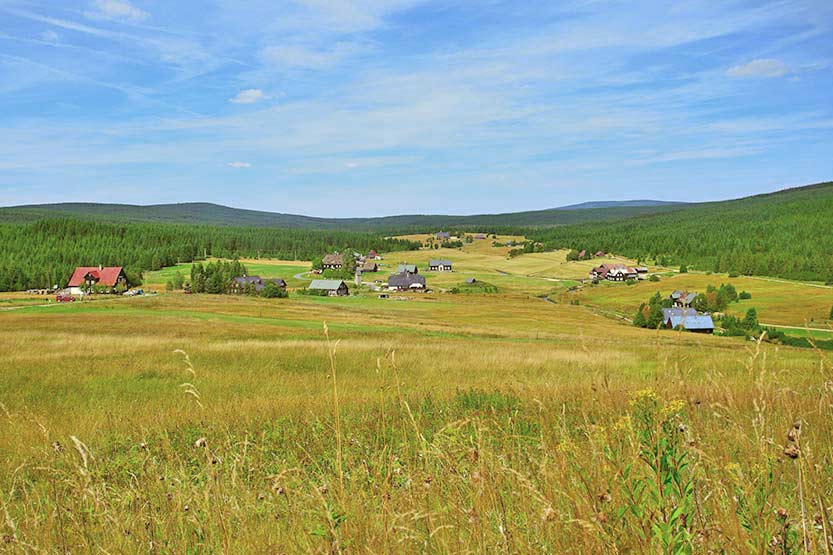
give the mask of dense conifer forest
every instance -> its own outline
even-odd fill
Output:
[[[833,182],[816,185],[731,201],[695,205],[670,212],[596,224],[585,224],[529,230],[526,236],[533,241],[525,246],[525,250],[568,248],[593,252],[601,250],[644,260],[661,261],[668,265],[685,265],[699,270],[768,276],[805,280],[833,281]]]
[[[352,249],[366,252],[371,249],[382,251],[407,250],[418,246],[410,242],[385,238],[375,233],[303,230],[295,229],[229,227],[163,224],[113,224],[73,219],[49,219],[26,224],[0,224],[0,291],[6,291],[65,285],[77,265],[117,265],[125,267],[131,283],[138,283],[140,272],[205,258],[265,257],[289,259],[312,260],[327,252]]]

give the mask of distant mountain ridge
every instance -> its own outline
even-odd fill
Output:
[[[684,206],[691,203],[671,201],[652,200],[643,199],[639,200],[611,201],[592,201],[559,207],[558,210],[576,210],[602,208],[627,207],[645,207],[668,206]]]
[[[313,229],[353,229],[357,230],[402,229],[485,225],[498,226],[548,226],[616,219],[664,211],[686,205],[659,201],[617,201],[590,202],[579,205],[512,213],[469,215],[402,215],[362,218],[326,218],[234,208],[211,203],[189,203],[146,205],[91,203],[66,203],[27,205],[0,208],[0,221],[29,221],[59,216],[122,222],[147,222],[237,226],[306,228]]]

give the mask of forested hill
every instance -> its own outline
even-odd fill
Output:
[[[354,249],[363,252],[373,249],[384,252],[413,249],[420,245],[407,241],[385,238],[378,234],[355,232],[270,228],[134,223],[110,223],[59,218],[20,224],[0,224],[0,292],[66,285],[75,266],[124,266],[133,284],[139,284],[141,272],[210,257],[232,258],[239,257],[267,257],[285,259],[312,260],[332,251],[349,252]]]
[[[698,204],[673,211],[598,225],[576,225],[530,230],[527,236],[543,244],[545,249],[565,248],[600,250],[651,260],[664,259],[667,263],[692,265],[701,270],[731,272],[799,279],[833,281],[833,182],[823,183],[730,201]],[[527,249],[537,248],[528,244]]]
[[[143,206],[114,204],[78,203],[47,204],[0,208],[0,222],[24,222],[64,216],[80,219],[108,222],[128,222],[194,224],[240,226],[377,231],[423,231],[456,227],[468,227],[545,226],[611,220],[666,211],[685,206],[677,203],[644,200],[635,201],[587,203],[570,207],[511,213],[462,216],[448,215],[403,215],[366,218],[324,218],[232,208],[208,203],[192,203]]]

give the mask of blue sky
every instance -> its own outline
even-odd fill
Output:
[[[403,213],[480,213],[546,208],[584,201],[625,199],[704,200],[735,197],[833,179],[833,2],[826,0],[757,2],[576,0],[561,2],[478,0],[251,0],[0,0],[0,205],[73,201],[152,203],[207,201],[248,208],[323,216],[364,216]]]

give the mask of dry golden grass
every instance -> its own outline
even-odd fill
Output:
[[[555,304],[517,292],[494,296],[434,295],[399,302],[371,297],[264,299],[174,295],[142,299],[113,299],[61,307],[27,308],[1,313],[0,501],[3,550],[15,553],[639,553],[824,553],[831,547],[833,376],[831,361],[814,352],[724,338],[642,330],[598,315],[586,307]]]

